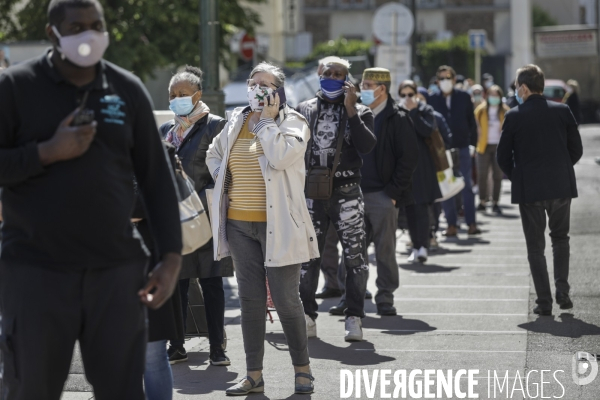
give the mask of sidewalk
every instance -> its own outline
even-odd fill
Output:
[[[293,371],[282,330],[276,314],[274,323],[267,322],[264,374],[265,394],[251,395],[251,399],[340,399],[340,370],[347,369],[354,373],[359,369],[370,371],[388,369],[392,371],[390,393],[394,387],[392,375],[395,370],[436,369],[446,370],[479,369],[477,392],[480,398],[542,398],[531,383],[529,397],[517,390],[511,397],[506,395],[488,396],[488,371],[496,372],[501,380],[509,370],[508,387],[527,387],[526,373],[530,372],[534,382],[540,384],[539,370],[565,371],[557,375],[565,391],[561,398],[561,387],[549,373],[546,377],[545,396],[574,400],[600,400],[600,377],[587,386],[576,386],[571,379],[571,361],[575,351],[600,352],[600,279],[597,250],[600,243],[599,168],[593,163],[593,156],[600,154],[600,127],[582,128],[586,155],[576,168],[581,197],[573,202],[571,279],[574,309],[564,312],[555,306],[553,317],[539,317],[531,314],[535,299],[517,205],[510,205],[509,181],[503,181],[504,216],[478,213],[478,221],[484,233],[479,237],[469,238],[463,229],[457,239],[440,240],[440,250],[431,254],[427,264],[407,264],[405,246],[408,236],[398,231],[397,259],[400,265],[400,286],[396,294],[397,317],[380,317],[372,300],[366,301],[367,317],[363,319],[364,342],[350,344],[345,342],[343,318],[330,316],[326,311],[340,299],[320,300],[320,314],[317,321],[318,337],[309,339],[309,349],[316,390],[312,396],[293,396]],[[229,367],[212,367],[208,361],[208,342],[205,338],[188,340],[189,362],[173,366],[175,381],[174,399],[225,399],[224,390],[245,375],[245,360],[242,341],[235,279],[231,278],[227,295],[227,353],[233,364]],[[371,248],[371,275],[367,286],[374,294],[376,272]],[[92,393],[66,393],[63,399],[89,399]],[[551,247],[548,240],[547,258],[551,267]],[[368,399],[363,382],[360,398]],[[382,398],[378,384],[373,398]],[[522,379],[515,381],[516,372]]]

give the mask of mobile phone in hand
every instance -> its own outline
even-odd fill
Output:
[[[86,109],[85,107],[89,93],[89,91],[86,91],[82,99],[79,111],[75,115],[72,121],[71,126],[77,126],[86,125],[92,123],[94,120],[95,114],[94,116],[94,111],[90,109]]]
[[[276,90],[272,93],[274,99],[276,94],[279,94],[280,101],[280,105],[283,105],[287,101],[284,88],[282,85],[281,87]]]

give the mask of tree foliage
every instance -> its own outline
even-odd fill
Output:
[[[111,43],[105,57],[124,68],[132,71],[144,79],[150,77],[155,68],[173,64],[178,65],[188,64],[199,65],[200,61],[199,34],[199,10],[200,0],[102,0]],[[13,12],[0,12],[0,40],[46,40],[45,27],[47,20],[46,12],[50,0],[30,0],[18,11],[15,6],[21,6],[20,0],[0,0],[0,10],[9,10]],[[227,40],[230,33],[239,28],[253,33],[255,26],[261,23],[260,16],[249,8],[241,6],[237,0],[216,0],[219,8],[219,17],[221,29],[220,41],[220,52],[225,66],[230,64],[224,60],[231,57]],[[247,0],[249,2],[260,3],[266,0]]]
[[[468,77],[474,77],[474,52],[470,49],[467,35],[460,35],[449,40],[425,42],[418,45],[417,52],[417,56],[423,72],[423,78],[427,80],[436,75],[437,68],[442,65],[450,65],[456,70],[457,74],[461,74]]]
[[[373,43],[369,41],[353,40],[348,40],[342,37],[340,38],[317,44],[313,49],[312,53],[307,57],[306,61],[313,61],[328,56],[350,57],[351,56],[368,55]]]
[[[553,18],[550,14],[541,7],[537,5],[532,5],[532,24],[534,28],[538,27],[549,26],[553,26],[558,25],[557,20]]]

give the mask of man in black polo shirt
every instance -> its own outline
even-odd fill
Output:
[[[0,272],[1,345],[4,367],[4,399],[59,399],[68,373],[75,341],[79,339],[86,374],[98,400],[144,400],[142,384],[146,335],[145,304],[156,309],[172,294],[180,267],[181,231],[174,183],[154,120],[150,100],[139,79],[116,66],[101,59],[108,42],[102,8],[96,0],[53,0],[48,8],[49,22],[46,30],[54,48],[38,58],[6,70],[0,77],[0,180],[4,220]],[[161,259],[146,283],[147,254],[130,220],[134,199],[134,173],[142,194]],[[80,101],[88,94],[84,107],[94,111],[95,121],[79,126],[71,126]]]

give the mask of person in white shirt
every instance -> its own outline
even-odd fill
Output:
[[[477,156],[478,174],[478,179],[480,203],[477,210],[485,212],[487,203],[490,197],[489,184],[488,186],[490,170],[492,174],[492,183],[491,192],[493,212],[500,215],[502,212],[498,204],[501,191],[501,186],[503,174],[496,160],[496,154],[497,146],[500,140],[502,127],[505,113],[510,109],[502,102],[503,94],[502,90],[498,85],[493,85],[488,90],[486,101],[483,101],[475,110],[475,118],[477,122],[478,130]]]

